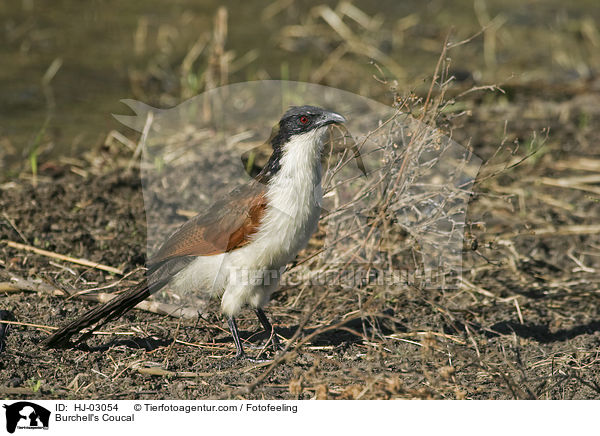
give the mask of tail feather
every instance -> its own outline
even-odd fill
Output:
[[[53,348],[64,347],[70,345],[70,338],[82,330],[91,326],[96,325],[78,339],[75,344],[85,341],[94,331],[110,321],[116,319],[131,309],[167,284],[169,279],[166,278],[149,284],[145,281],[134,287],[127,290],[104,304],[92,309],[74,321],[63,327],[47,338],[43,341],[43,345]]]

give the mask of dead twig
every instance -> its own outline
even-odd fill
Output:
[[[600,234],[600,225],[569,225],[571,226],[538,228],[522,232],[512,232],[503,234],[498,236],[499,239],[511,239],[517,237],[527,236],[532,237],[543,237],[561,235],[563,236],[568,235],[587,235]]]
[[[101,270],[115,274],[123,275],[123,271],[119,269],[96,262],[81,258],[76,258],[45,250],[29,245],[23,244],[8,240],[4,240],[3,243],[12,248],[33,252],[40,255],[64,261],[81,265],[92,268]]]
[[[7,212],[3,212],[3,215],[6,220],[11,226],[18,234],[25,243],[29,244],[29,242],[27,239],[19,229],[16,225],[14,221],[5,213]]]

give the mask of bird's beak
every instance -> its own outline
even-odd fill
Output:
[[[339,124],[347,122],[346,118],[339,114],[334,112],[326,111],[321,115],[321,116],[317,122],[319,126],[319,127],[331,124]]]

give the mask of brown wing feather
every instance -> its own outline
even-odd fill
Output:
[[[149,267],[159,264],[176,257],[215,255],[233,250],[247,244],[251,235],[255,232],[264,214],[266,207],[265,186],[258,183],[253,183],[236,189],[230,193],[228,197],[216,202],[206,211],[189,220],[173,234],[169,238],[148,262]]]

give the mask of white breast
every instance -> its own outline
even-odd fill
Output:
[[[270,183],[267,193],[268,207],[265,215],[261,223],[261,228],[253,239],[253,243],[247,247],[247,252],[261,253],[256,264],[279,267],[286,264],[295,257],[298,251],[304,247],[316,229],[319,217],[322,197],[321,186],[320,143],[321,132],[313,131],[297,137],[288,143],[281,159],[281,168]]]
[[[310,237],[317,228],[322,198],[321,183],[321,165],[320,160],[322,136],[327,128],[321,128],[295,137],[285,145],[280,162],[280,169],[269,183],[267,191],[268,206],[261,222],[259,231],[251,237],[251,242],[243,247],[222,255],[199,257],[185,269],[175,276],[171,283],[171,287],[178,292],[187,294],[201,292],[223,293],[222,302],[222,311],[229,316],[234,316],[246,302],[255,307],[264,306],[277,286],[285,265],[293,259],[301,249],[305,247]]]

